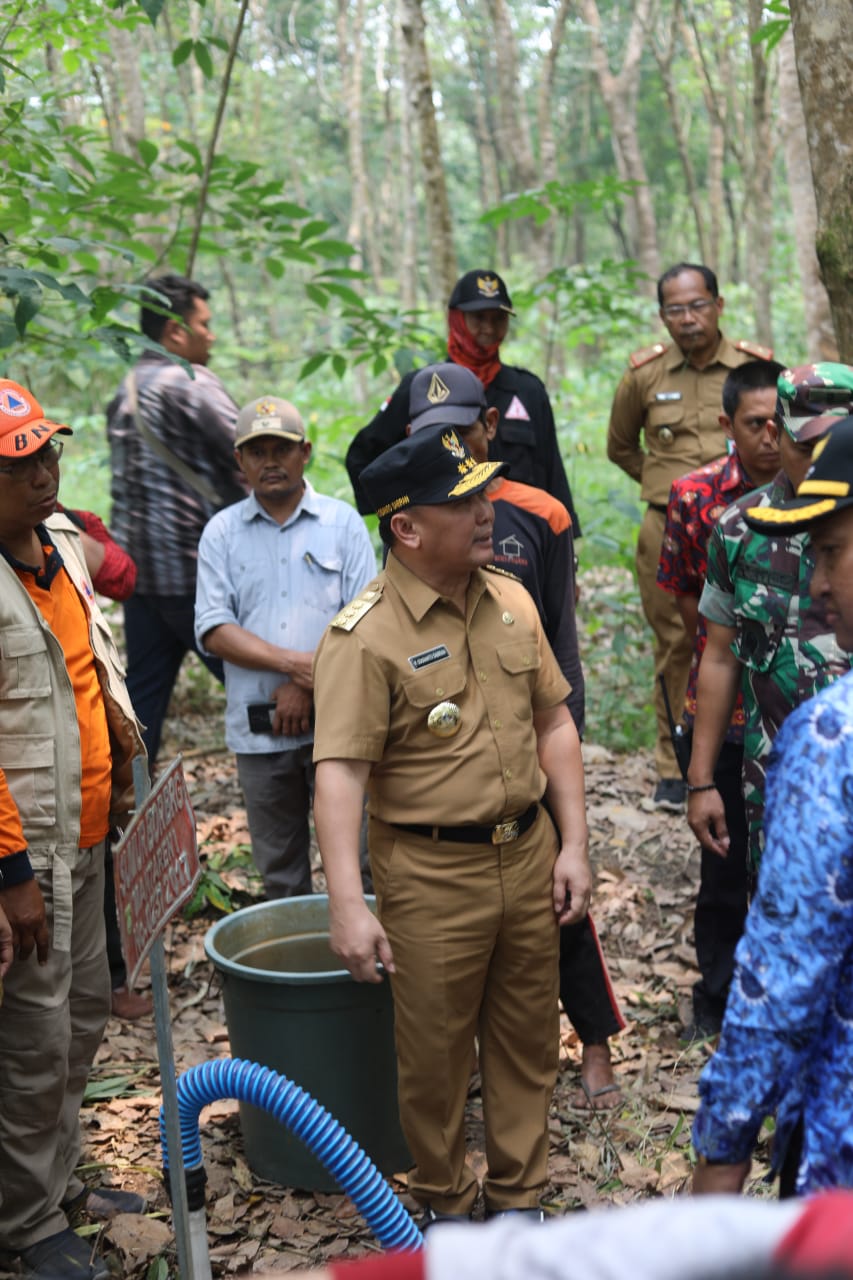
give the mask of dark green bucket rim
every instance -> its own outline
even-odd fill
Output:
[[[218,921],[207,931],[204,940],[204,947],[207,957],[218,971],[229,976],[274,985],[311,985],[355,982],[346,968],[307,973],[303,971],[268,970],[247,965],[224,954],[220,948],[220,937],[234,926],[234,920],[243,920],[251,914],[268,914],[274,909],[301,903],[328,903],[328,894],[313,894],[261,902],[229,914]],[[375,896],[365,895],[366,903],[375,911]]]

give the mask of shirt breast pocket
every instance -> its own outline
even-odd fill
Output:
[[[451,701],[460,699],[466,688],[466,675],[460,663],[452,661],[440,661],[411,675],[402,681],[402,690],[409,705],[417,711],[425,713],[443,701]],[[423,725],[426,726],[426,714],[423,719]]]
[[[47,697],[51,691],[50,669],[46,636],[40,627],[22,625],[8,627],[0,635],[0,699],[21,699]]]
[[[310,553],[306,552],[304,558],[307,568],[305,597],[304,602],[308,607],[316,609],[330,618],[347,602],[342,597],[343,558],[337,555]]]
[[[532,715],[532,699],[540,663],[539,653],[534,640],[524,640],[498,645],[496,651],[501,668],[508,678],[504,681],[507,695],[507,708],[520,721],[529,722]]]
[[[646,433],[647,437],[653,440],[660,440],[660,433],[664,428],[673,435],[677,434],[682,428],[685,410],[683,399],[678,401],[654,402],[648,407]],[[660,443],[668,443],[665,435]]]
[[[761,584],[750,581],[737,584],[735,595],[736,623],[736,646],[737,656],[744,665],[755,672],[763,673],[769,670],[774,661],[785,631],[789,601],[786,597],[777,594]]]

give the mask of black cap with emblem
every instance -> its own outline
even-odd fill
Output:
[[[495,309],[514,315],[512,304],[507,288],[501,277],[494,272],[486,269],[476,269],[466,273],[456,282],[448,304],[449,309],[457,309],[463,311],[471,311]]]
[[[460,500],[480,491],[497,475],[506,470],[507,464],[502,462],[476,462],[462,440],[452,428],[437,428],[419,431],[380,455],[362,472],[361,483],[375,513],[382,519],[410,506],[425,505],[440,505]]]

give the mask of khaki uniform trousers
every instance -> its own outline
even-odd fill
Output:
[[[478,1195],[478,1182],[465,1156],[464,1117],[475,1035],[478,1039],[488,1172],[483,1187],[489,1211],[536,1206],[547,1181],[548,1113],[556,1076],[558,1047],[558,930],[552,904],[552,872],[558,845],[553,826],[543,809],[530,830],[518,840],[502,846],[433,842],[370,819],[369,843],[379,914],[393,949],[396,973],[392,976],[401,1122],[415,1165],[408,1186],[415,1199],[445,1213],[469,1213]]]
[[[103,906],[104,882],[104,842],[42,868],[33,856],[34,870],[45,901],[52,941],[45,966],[39,966],[34,951],[24,963],[16,959],[6,975],[4,1001],[0,1009],[0,1247],[17,1252],[65,1228],[68,1224],[60,1205],[84,1189],[75,1172],[81,1149],[79,1114],[89,1069],[102,1038],[110,1008],[110,980],[106,954]],[[58,950],[53,944],[58,925],[61,934],[70,923],[70,950]]]
[[[641,600],[646,618],[652,630],[655,680],[654,703],[656,718],[655,764],[660,777],[680,779],[681,775],[673,750],[669,725],[659,679],[660,674],[664,673],[672,714],[677,724],[683,712],[688,677],[693,651],[693,637],[688,637],[674,595],[657,585],[657,572],[665,525],[665,514],[648,506],[641,525],[636,552],[636,567]]]

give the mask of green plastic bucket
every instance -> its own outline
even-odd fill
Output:
[[[328,946],[328,896],[312,895],[264,902],[235,912],[216,923],[205,936],[205,951],[222,978],[226,1023],[233,1057],[251,1060],[279,1072],[310,1093],[347,1129],[383,1174],[407,1170],[412,1163],[399,1125],[392,997],[387,977],[380,984],[356,983]],[[286,1186],[321,1191],[338,1190],[336,1182],[302,1142],[264,1110],[240,1102],[240,1122],[248,1164],[261,1177]]]

